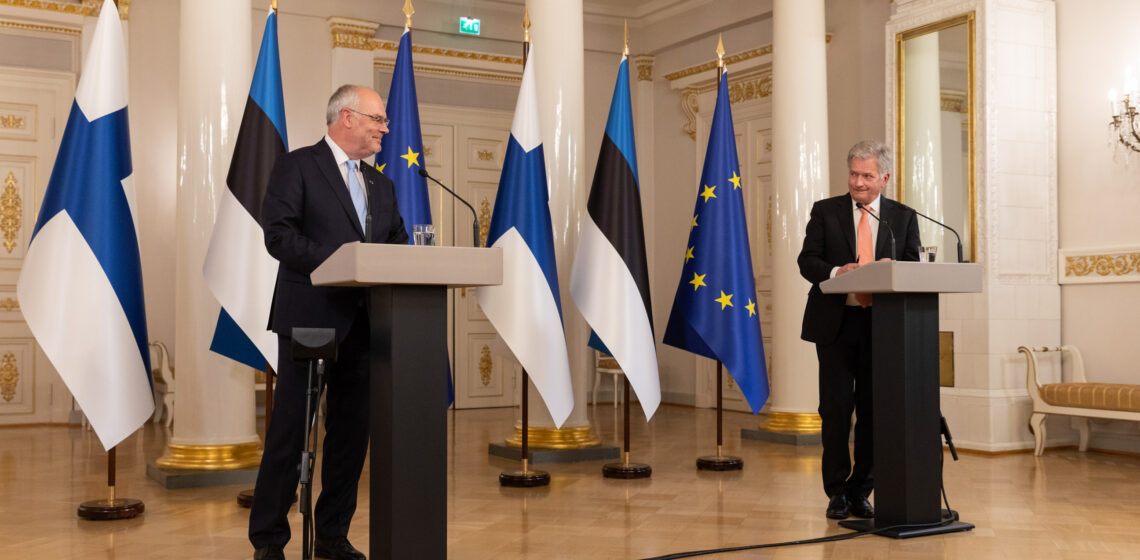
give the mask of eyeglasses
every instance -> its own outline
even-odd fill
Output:
[[[387,117],[383,116],[370,114],[366,113],[350,108],[345,109],[366,117],[380,124],[387,126],[391,121]]]

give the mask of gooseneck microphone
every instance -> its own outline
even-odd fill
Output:
[[[875,213],[871,207],[867,206],[860,202],[856,202],[856,207],[864,210],[871,216],[887,227],[886,228],[890,236],[891,246],[891,260],[897,260],[896,243],[895,237],[888,221],[882,219],[877,215]]]
[[[472,228],[473,234],[473,247],[479,247],[480,240],[478,219],[474,208],[465,200],[455,192],[433,177],[429,173],[425,168],[420,167],[418,171],[421,176],[431,180],[453,196],[456,199],[468,207],[472,214],[473,218]]]
[[[915,211],[916,214],[952,232],[957,237],[957,262],[960,263],[966,262],[963,259],[963,245],[960,236],[955,230],[947,225],[921,213],[922,212]]]

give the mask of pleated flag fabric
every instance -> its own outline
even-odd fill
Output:
[[[381,140],[381,150],[376,156],[376,167],[394,182],[398,206],[408,235],[408,244],[414,244],[413,225],[433,223],[425,178],[418,173],[425,164],[412,58],[411,31],[406,27],[400,40],[386,108],[390,121],[388,133]]]
[[[561,427],[573,409],[573,398],[557,275],[545,164],[539,125],[532,50],[525,67],[488,236],[488,245],[503,249],[503,284],[477,288],[478,300],[485,314],[530,376],[543,399],[557,427]]]
[[[664,337],[664,343],[722,362],[737,383],[753,412],[758,414],[765,403],[769,393],[764,352],[756,301],[756,294],[744,206],[743,193],[727,86],[727,71],[720,78],[712,124],[680,280]]]
[[[579,309],[592,329],[591,346],[614,357],[625,374],[649,421],[660,403],[660,385],[652,319],[652,311],[634,138],[627,57],[622,56],[604,137],[587,205],[587,217],[581,221],[578,250],[572,270],[571,293]]]
[[[151,417],[154,408],[142,277],[129,134],[126,51],[118,12],[112,0],[104,0],[56,159],[17,284],[19,302],[29,328],[79,404],[105,449],[114,447]]]
[[[276,12],[269,11],[247,101],[226,180],[228,189],[223,192],[203,270],[207,285],[222,306],[209,349],[260,371],[269,365],[276,370],[278,346],[276,335],[267,328],[279,262],[267,252],[260,223],[262,201],[275,160],[288,149],[278,42]]]

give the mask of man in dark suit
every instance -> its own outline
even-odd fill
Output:
[[[892,161],[891,148],[879,142],[863,141],[852,147],[847,156],[849,193],[819,201],[813,205],[798,263],[802,277],[812,283],[804,315],[801,339],[815,343],[819,365],[819,412],[822,422],[822,479],[829,503],[826,513],[828,518],[843,519],[851,515],[870,519],[875,514],[868,498],[873,488],[871,329],[872,298],[869,294],[823,294],[819,283],[875,260],[918,261],[920,244],[916,215],[913,209],[879,195],[890,178]],[[848,446],[853,410],[856,416],[853,466]],[[889,226],[897,242],[896,253],[892,255]]]
[[[388,121],[382,99],[374,90],[346,84],[337,90],[329,100],[326,116],[328,134],[316,144],[279,156],[270,177],[262,212],[266,248],[280,263],[269,326],[279,336],[279,359],[273,418],[268,431],[250,516],[249,535],[257,559],[282,559],[291,532],[286,516],[299,481],[299,462],[304,445],[307,366],[290,360],[292,327],[335,328],[339,359],[325,370],[327,407],[320,494],[315,507],[316,557],[338,560],[362,560],[366,557],[345,538],[356,506],[357,490],[369,440],[369,326],[366,289],[312,286],[309,274],[339,247],[352,242],[407,243],[408,237],[398,210],[393,183],[361,159],[378,153]]]

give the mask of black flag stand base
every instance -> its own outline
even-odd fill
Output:
[[[550,485],[550,476],[548,472],[529,469],[528,448],[529,433],[528,410],[528,400],[529,378],[525,368],[522,373],[521,419],[521,449],[522,471],[502,472],[499,476],[500,485],[506,487],[527,488]]]
[[[134,518],[145,511],[145,505],[140,500],[132,498],[116,498],[115,487],[116,448],[111,448],[108,452],[108,476],[109,498],[105,500],[94,500],[81,503],[76,513],[79,517],[90,520],[109,520]]]
[[[624,422],[624,440],[623,459],[621,463],[613,463],[605,464],[602,470],[605,478],[630,479],[650,478],[653,469],[647,464],[639,463],[633,463],[629,462],[630,448],[630,387],[628,378],[624,378],[624,401],[623,410]]]
[[[743,460],[739,457],[722,455],[723,443],[723,428],[722,424],[723,408],[722,396],[723,378],[723,363],[718,359],[717,366],[717,454],[713,456],[700,456],[696,461],[697,470],[724,471],[743,469]]]

